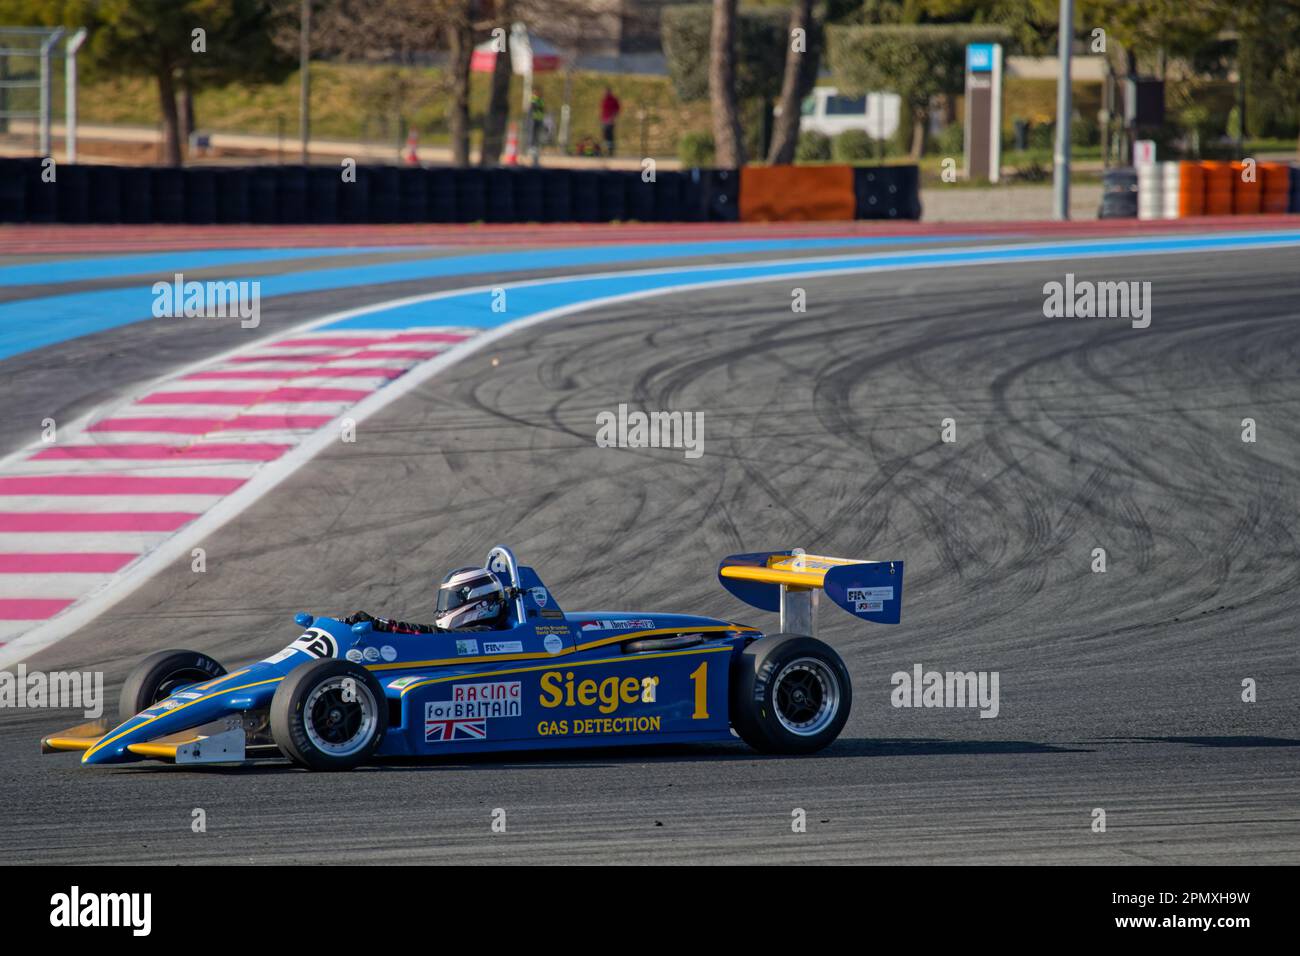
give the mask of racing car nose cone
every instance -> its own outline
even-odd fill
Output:
[[[124,742],[115,742],[106,746],[101,747],[97,745],[91,748],[84,753],[81,759],[82,764],[91,765],[104,764],[123,761],[131,758]]]

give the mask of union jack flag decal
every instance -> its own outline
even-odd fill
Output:
[[[487,719],[470,720],[458,719],[426,719],[426,742],[436,742],[456,740],[472,740],[487,739]]]

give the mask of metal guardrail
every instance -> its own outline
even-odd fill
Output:
[[[51,151],[52,107],[52,60],[59,52],[56,46],[67,35],[67,42],[61,54],[65,59],[66,81],[66,135],[69,161],[75,161],[76,143],[77,55],[88,34],[83,27],[69,36],[64,28],[16,27],[0,27],[0,132],[5,132],[9,119],[32,119],[39,123],[39,151],[42,156],[49,156]],[[35,110],[9,109],[9,92],[35,89],[38,101]],[[28,76],[11,78],[9,65],[11,58],[39,58],[38,71]],[[14,45],[16,41],[28,41],[23,45]]]

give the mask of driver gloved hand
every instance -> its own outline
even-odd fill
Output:
[[[363,610],[358,610],[348,617],[344,619],[344,623],[350,625],[363,622],[372,622],[377,620]]]

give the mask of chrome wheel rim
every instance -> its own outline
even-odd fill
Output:
[[[775,713],[782,726],[791,733],[803,737],[813,736],[823,731],[835,719],[840,703],[840,687],[838,678],[824,662],[811,658],[799,658],[785,665],[777,675],[773,688],[773,700]]]
[[[364,749],[373,734],[377,719],[377,706],[370,689],[364,681],[354,677],[342,675],[329,678],[314,687],[304,704],[303,713],[304,730],[311,743],[321,751],[334,756],[345,757]]]

